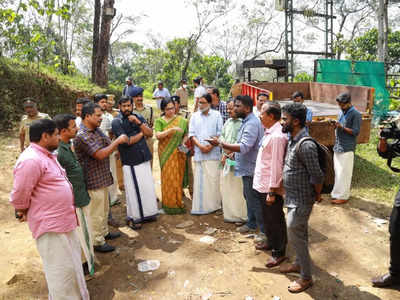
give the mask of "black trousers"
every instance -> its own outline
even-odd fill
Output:
[[[394,206],[391,214],[389,226],[390,238],[390,265],[389,270],[391,275],[395,277],[400,277],[400,207]]]
[[[266,205],[266,199],[267,195],[264,193],[259,193],[258,191],[254,191],[256,192],[261,205],[264,225],[264,229],[268,240],[268,244],[272,249],[272,256],[277,258],[285,255],[286,251],[287,239],[287,230],[285,217],[283,207],[284,202],[282,196],[276,195],[275,198],[275,202],[271,205]]]

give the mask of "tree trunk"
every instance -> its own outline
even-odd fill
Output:
[[[181,73],[181,79],[185,79],[188,77],[186,76],[189,65],[191,61],[192,52],[195,46],[196,46],[193,40],[192,41],[192,37],[190,37],[188,41],[188,45],[187,54],[184,60],[184,66]]]
[[[95,0],[94,14],[93,35],[92,56],[92,73],[91,78],[92,82],[95,82],[96,66],[96,61],[99,43],[100,26],[101,8],[101,0]]]
[[[114,9],[114,0],[104,0],[102,12],[101,28],[99,44],[96,60],[95,83],[103,87],[107,86],[108,80],[108,61],[110,44],[112,20],[113,16],[106,15],[106,9]]]
[[[387,43],[388,37],[388,19],[387,15],[388,1],[386,0],[379,0],[378,13],[377,12],[378,18],[378,52],[378,61],[385,62],[386,62],[387,58],[387,51],[388,47]]]

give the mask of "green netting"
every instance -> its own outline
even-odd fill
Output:
[[[387,113],[390,103],[388,91],[386,89],[385,75],[384,68],[384,64],[380,62],[362,61],[330,60],[331,59],[319,59],[317,62],[317,82],[363,86],[373,87],[375,90],[375,96],[373,112],[375,122]]]
[[[329,83],[344,84],[344,81],[347,85],[352,79],[352,68],[351,61],[339,60],[324,60],[320,59],[322,60],[318,60],[318,69],[317,82],[324,82]]]

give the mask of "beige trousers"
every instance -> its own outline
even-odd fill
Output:
[[[102,246],[105,242],[104,236],[109,233],[107,221],[108,222],[109,204],[108,190],[106,186],[105,188],[95,189],[97,190],[88,190],[89,195],[91,200],[88,206],[89,208],[89,214],[92,226],[91,235],[93,242],[93,246]]]
[[[152,156],[153,156],[154,148],[154,139],[151,137],[147,137],[146,140],[147,145],[150,151]],[[151,165],[151,169],[153,169],[153,158],[150,163]]]
[[[121,191],[125,190],[124,186],[123,175],[122,168],[122,164],[120,156],[120,154],[117,160],[116,158],[116,165],[117,177],[119,190]]]
[[[116,155],[117,151],[114,151],[110,156],[110,169],[114,180],[113,184],[108,187],[108,191],[110,196],[110,205],[112,205],[118,200],[121,195],[121,191],[119,189],[117,177],[117,168]]]

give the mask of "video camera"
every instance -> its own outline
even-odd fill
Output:
[[[387,127],[383,127],[381,130],[380,135],[381,138],[390,139],[395,139],[400,140],[400,130],[397,125],[396,121],[392,121],[388,124],[391,125]]]
[[[386,139],[390,139],[395,140],[391,143],[388,143],[387,147],[387,151],[384,153],[378,151],[378,154],[383,158],[387,159],[387,164],[390,169],[395,172],[400,172],[400,169],[392,166],[392,159],[396,157],[400,156],[400,129],[399,127],[400,123],[400,119],[396,119],[398,120],[393,120],[384,122],[380,132],[380,137]]]

